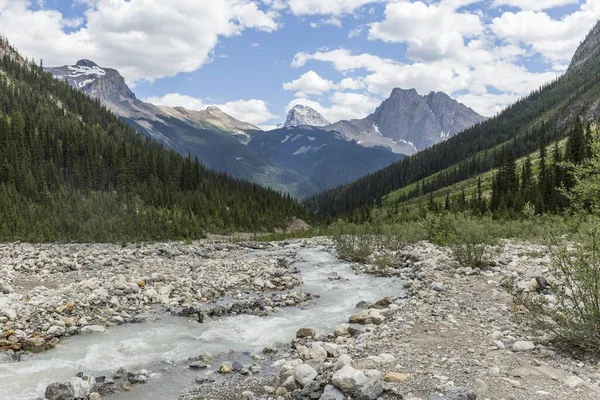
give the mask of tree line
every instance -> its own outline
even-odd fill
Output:
[[[0,239],[43,241],[66,240],[100,241],[198,238],[208,231],[246,230],[257,231],[285,225],[293,216],[305,217],[303,208],[289,196],[209,170],[196,158],[182,156],[139,134],[104,107],[99,100],[93,99],[55,79],[35,63],[24,61],[3,37],[0,44],[4,54],[0,61]]]

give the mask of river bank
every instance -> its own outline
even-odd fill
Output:
[[[596,399],[600,397],[598,360],[558,352],[544,338],[532,337],[513,319],[516,311],[503,285],[510,276],[522,287],[534,289],[536,277],[547,276],[549,259],[542,246],[506,241],[486,271],[455,268],[447,250],[423,242],[394,254],[397,263],[385,269],[368,265],[354,265],[355,275],[348,264],[334,259],[330,240],[319,238],[258,245],[224,244],[153,244],[125,248],[103,245],[35,246],[15,244],[0,249],[2,264],[12,293],[2,296],[2,309],[14,307],[18,317],[2,322],[2,332],[21,330],[34,336],[36,330],[68,318],[77,329],[84,330],[81,320],[119,335],[112,353],[107,343],[95,343],[102,352],[93,353],[108,366],[105,370],[109,379],[95,387],[105,397],[119,399],[207,399],[278,398],[315,399],[374,398],[464,399]],[[33,365],[60,358],[75,339],[67,339],[64,346],[36,356],[23,356]],[[144,342],[156,348],[128,349],[124,352],[147,352],[148,358],[127,364],[119,346]],[[211,318],[205,311],[231,305],[233,298],[256,307],[231,309],[223,314],[237,316]],[[110,359],[120,358],[131,374],[112,377],[118,367],[109,368]],[[0,364],[0,382],[10,368],[18,368],[19,363]],[[110,292],[105,301],[92,303],[99,288]],[[186,315],[162,322],[152,320],[164,313]],[[75,337],[87,346],[103,334]],[[122,322],[128,322],[144,316],[147,324],[111,326]],[[91,375],[91,362],[70,366]],[[33,285],[33,277],[40,275],[47,288]],[[100,284],[92,290],[82,288],[90,279]],[[173,380],[185,380],[184,384],[168,385]],[[194,338],[186,346],[185,336]],[[48,343],[56,338],[41,337]],[[51,263],[37,265],[47,258]],[[171,336],[174,329],[182,335]]]

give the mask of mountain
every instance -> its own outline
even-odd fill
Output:
[[[319,152],[318,157],[329,152],[336,155],[335,159],[345,159],[340,163],[347,166],[356,158],[362,162],[354,166],[345,173],[340,172],[333,162],[320,162],[322,176],[346,177],[329,181],[315,178],[313,166],[315,159],[308,157],[293,157],[304,145],[297,141],[286,144],[282,141],[288,132],[276,131],[280,138],[270,135],[274,140],[268,147],[260,145],[265,137],[259,128],[231,117],[218,108],[213,106],[201,111],[194,111],[179,107],[158,106],[138,100],[117,70],[101,67],[89,60],[80,60],[75,65],[69,66],[46,68],[55,78],[88,95],[99,100],[109,109],[141,133],[184,155],[197,156],[204,165],[212,169],[225,172],[236,178],[243,179],[299,197],[304,197],[355,179],[401,158],[386,148],[366,149],[355,142],[339,140],[337,133],[322,130],[318,137],[327,142],[327,149]],[[298,106],[290,111],[290,125],[330,125],[317,112],[306,107]],[[293,158],[294,162],[288,163],[281,161],[287,157]],[[300,165],[302,160],[308,165]]]
[[[282,170],[293,170],[306,178],[313,188],[309,193],[316,193],[357,179],[367,174],[375,171],[403,158],[404,155],[397,154],[384,147],[365,148],[354,141],[349,141],[340,134],[312,127],[304,126],[296,128],[284,128],[267,132],[253,132],[248,145],[272,164]]]
[[[300,105],[296,105],[289,111],[287,117],[284,127],[289,128],[293,128],[303,126],[320,127],[324,127],[330,125],[330,122],[325,119],[324,117],[311,107]]]
[[[205,231],[220,232],[231,230],[258,231],[284,226],[295,217],[304,217],[303,209],[294,201],[274,191],[209,170],[191,157],[186,157],[165,148],[159,143],[142,136],[95,100],[53,77],[34,64],[26,62],[0,37],[0,124],[0,241],[110,241],[184,239],[200,238]],[[72,75],[82,75],[71,79],[95,79],[84,86],[110,84],[95,77],[104,76],[93,64],[82,63]]]
[[[494,169],[511,153],[511,157],[521,158],[533,153],[542,146],[547,146],[565,138],[579,117],[591,122],[597,121],[600,116],[600,24],[591,31],[574,56],[570,68],[567,73],[513,104],[498,115],[463,131],[442,142],[354,182],[312,197],[306,200],[305,204],[311,211],[329,216],[350,216],[357,210],[382,202],[382,198],[395,191],[411,186],[411,191],[403,199],[407,200],[446,188]],[[415,94],[397,94],[398,98],[415,98]],[[428,105],[436,102],[424,100]]]
[[[348,139],[353,139],[366,146],[373,145],[385,145],[400,153],[411,154],[427,148],[485,120],[486,119],[474,111],[441,92],[432,92],[425,96],[420,96],[415,89],[405,90],[396,88],[386,100],[370,115],[363,119],[336,122],[324,129],[337,131],[345,135]]]

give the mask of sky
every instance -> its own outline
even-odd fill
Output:
[[[600,0],[168,0],[0,0],[0,31],[27,57],[42,60],[45,66],[70,65],[83,58],[93,60],[101,66],[118,69],[139,98],[153,103],[197,109],[215,105],[237,118],[268,129],[284,121],[287,111],[296,104],[310,105],[332,122],[343,119],[362,118],[371,113],[395,88],[416,89],[422,96],[432,91],[443,91],[485,116],[493,116],[505,107],[565,71],[575,50],[600,18]]]

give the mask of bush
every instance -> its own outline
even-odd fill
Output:
[[[497,241],[492,234],[490,227],[492,220],[486,217],[474,217],[466,215],[459,215],[454,221],[451,234],[449,239],[451,252],[454,259],[460,267],[483,268],[488,264],[491,248],[492,246],[497,244]]]
[[[512,288],[515,302],[527,310],[527,320],[535,331],[541,334],[552,334],[563,343],[600,352],[600,222],[597,218],[583,225],[578,236],[577,244],[574,248],[557,235],[550,235],[548,247],[552,257],[552,271],[557,283],[548,287],[548,294],[538,293],[526,293]]]
[[[333,237],[340,258],[349,261],[363,263],[367,262],[373,251],[372,248],[372,244],[370,238],[366,235],[346,234]]]

